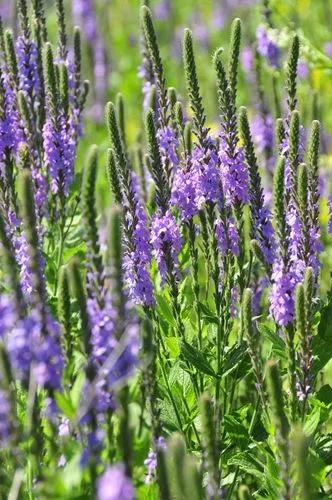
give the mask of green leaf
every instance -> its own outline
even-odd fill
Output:
[[[239,365],[243,361],[246,356],[247,352],[247,345],[244,341],[240,345],[236,344],[227,352],[225,356],[224,361],[222,368],[222,372],[221,376],[224,377],[229,376]]]
[[[213,311],[212,311],[204,304],[200,302],[200,304],[199,302],[201,312],[203,313],[202,318],[204,320],[208,323],[219,324],[219,320],[217,316],[215,315]]]
[[[321,311],[321,317],[320,322],[318,328],[318,336],[326,340],[331,339],[332,339],[332,324],[331,320],[332,314],[332,301],[331,301],[323,307]]]
[[[316,443],[315,449],[320,457],[325,463],[327,465],[332,465],[332,433],[328,434],[329,435],[319,437],[317,442]]]
[[[285,342],[283,340],[278,334],[265,324],[261,324],[257,326],[259,331],[263,336],[263,337],[271,343],[272,349],[273,354],[280,359],[287,359],[286,348]]]
[[[303,429],[306,436],[310,437],[314,434],[319,424],[320,420],[320,414],[321,410],[320,407],[315,407],[305,420],[304,429]]]
[[[246,452],[242,452],[237,454],[228,460],[228,465],[234,465],[239,467],[243,471],[255,477],[261,481],[265,483],[265,478],[264,469],[263,465],[258,461],[256,459],[252,453]]]
[[[186,342],[182,340],[181,347],[181,356],[192,365],[200,372],[213,377],[217,377],[213,369],[210,365],[204,354],[199,351],[195,348]]]
[[[179,357],[180,353],[180,342],[179,337],[173,337],[175,336],[171,337],[167,337],[165,340],[167,346],[169,350],[169,353],[171,358],[175,358]]]
[[[177,326],[176,325],[176,322],[172,312],[171,308],[168,303],[165,299],[161,294],[157,294],[156,297],[157,303],[160,310],[164,319],[173,327]]]
[[[245,445],[248,441],[249,437],[248,431],[246,427],[232,415],[226,415],[224,418],[224,426],[225,430],[230,438],[232,442],[237,442],[241,445]]]
[[[332,387],[328,384],[326,384],[322,386],[316,395],[316,398],[320,401],[327,405],[331,404],[332,402]]]
[[[312,369],[312,373],[315,375],[325,367],[332,357],[332,340],[326,341],[318,335],[313,337],[312,346],[312,350],[314,358]]]
[[[64,393],[55,392],[55,397],[56,403],[58,407],[65,415],[67,417],[72,420],[75,416],[75,409],[72,402],[70,397]]]

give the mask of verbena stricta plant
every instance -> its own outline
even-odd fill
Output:
[[[255,47],[242,49],[241,41],[248,27],[238,17],[231,23],[228,49],[216,48],[212,59],[205,55],[215,84],[210,96],[201,82],[201,58],[197,58],[197,37],[187,28],[182,36],[183,82],[179,82],[180,91],[168,86],[169,73],[148,1],[142,1],[139,24],[141,61],[139,72],[143,94],[136,113],[141,116],[140,130],[133,141],[125,86],[112,102],[104,103],[107,87],[106,42],[98,28],[99,11],[93,1],[72,1],[74,20],[81,25],[85,43],[81,46],[81,31],[66,21],[67,3],[57,0],[52,10],[41,0],[18,0],[13,30],[0,25],[0,498],[129,500],[138,499],[301,499],[332,498],[332,447],[331,420],[332,297],[327,260],[332,222],[327,220],[327,197],[322,190],[321,154],[325,133],[315,110],[311,124],[301,108],[298,89],[301,60],[308,52],[308,43],[300,33],[287,32],[288,56],[284,54],[284,41],[273,24],[270,2],[263,1],[263,23],[257,27]],[[81,75],[87,61],[92,67],[93,118],[100,118],[100,106],[105,105],[105,126],[85,129],[84,110],[90,86]],[[160,19],[171,16],[171,4],[162,1],[157,10]],[[254,106],[239,106],[252,86]],[[272,100],[263,75],[265,65],[272,82]],[[217,111],[217,121],[206,112],[209,99]],[[48,24],[48,11],[56,22]]]

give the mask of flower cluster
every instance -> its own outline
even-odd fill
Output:
[[[174,271],[175,275],[177,275],[178,265],[178,255],[182,246],[180,231],[175,219],[171,212],[167,212],[164,216],[157,214],[153,217],[151,225],[151,243],[153,248],[153,252],[157,262],[162,282],[166,281],[170,265]]]

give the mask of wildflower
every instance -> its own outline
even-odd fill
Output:
[[[114,465],[107,468],[106,470],[98,480],[97,483],[97,500],[133,500],[135,496],[133,486],[130,480],[126,475],[124,465],[120,463]]]
[[[127,227],[126,235],[126,250],[124,258],[124,264],[125,278],[129,291],[129,296],[135,303],[149,306],[154,305],[153,288],[148,268],[151,261],[150,235],[147,226],[147,219],[145,211],[139,197],[137,186],[137,180],[135,176],[131,174],[132,180],[131,186],[132,190],[130,195],[132,199],[127,201],[134,207],[134,210],[126,210],[125,223]]]
[[[0,389],[0,442],[2,447],[6,446],[10,438],[11,432],[11,425],[10,421],[11,415],[11,406],[9,401],[8,394],[4,390]]]
[[[40,387],[54,389],[59,389],[61,385],[61,380],[63,365],[63,361],[60,344],[60,328],[49,313],[46,319],[46,324],[44,327],[40,317],[40,313],[34,310],[26,317],[16,322],[12,329],[4,338],[12,366],[15,371],[17,378],[28,384],[31,369],[37,382]]]
[[[144,461],[144,465],[146,465],[147,469],[147,474],[145,477],[145,483],[148,484],[152,482],[154,480],[155,474],[157,467],[157,450],[166,450],[167,448],[166,443],[163,437],[159,437],[156,442],[155,445],[155,449],[150,449],[148,456]]]
[[[181,164],[175,171],[172,185],[171,200],[171,204],[179,209],[181,218],[184,221],[191,219],[198,211],[196,200],[196,189],[197,185],[196,180],[196,174],[191,167],[187,168],[183,168]]]
[[[258,154],[263,154],[267,149],[272,150],[274,146],[274,125],[272,117],[270,114],[263,116],[260,114],[256,114],[252,122],[252,133],[253,137],[257,150]]]
[[[178,141],[173,130],[169,125],[165,128],[160,128],[157,133],[159,144],[161,156],[164,161],[169,160],[174,166],[178,164],[178,157],[177,153]]]
[[[276,260],[273,266],[272,279],[272,289],[270,295],[270,312],[277,323],[281,326],[287,326],[294,318],[294,292],[297,281],[296,276],[292,270],[287,270],[279,260]]]
[[[330,196],[328,201],[329,211],[330,216],[329,219],[328,226],[328,230],[329,234],[332,234],[332,196]]]
[[[234,155],[229,155],[228,148],[226,145],[225,139],[223,139],[219,151],[219,156],[221,167],[223,190],[228,204],[233,206],[239,203],[248,203],[249,199],[248,184],[248,174],[243,152],[242,148],[236,148]]]
[[[172,213],[169,211],[163,216],[157,214],[153,217],[151,227],[151,243],[154,250],[154,255],[157,261],[158,266],[163,284],[166,280],[168,268],[170,264],[176,275],[178,268],[178,255],[182,247],[182,243],[179,228]]]
[[[278,46],[270,39],[269,35],[266,30],[263,26],[259,26],[256,31],[257,44],[257,48],[260,55],[266,59],[271,66],[275,68],[279,68],[280,64],[280,50]]]
[[[33,96],[38,97],[40,90],[40,82],[38,70],[38,56],[39,58],[37,47],[34,42],[26,39],[25,36],[18,36],[16,45],[18,61],[19,77],[19,88],[25,92],[30,98]]]
[[[44,155],[45,164],[48,170],[51,180],[51,191],[56,194],[60,191],[68,195],[71,184],[73,180],[74,172],[73,173],[75,154],[75,143],[73,139],[73,134],[72,123],[67,121],[63,113],[60,113],[56,122],[48,117],[43,128]]]
[[[239,236],[236,227],[232,218],[230,218],[226,224],[223,220],[219,219],[215,222],[215,229],[218,247],[221,255],[226,255],[227,251],[231,251],[235,256],[239,255]]]
[[[206,203],[217,203],[221,202],[222,197],[220,172],[219,165],[218,156],[211,143],[207,152],[203,151],[202,148],[196,147],[192,154],[192,168],[194,169],[196,176],[196,200],[197,208],[199,209],[203,208]]]

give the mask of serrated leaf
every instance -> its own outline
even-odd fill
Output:
[[[247,473],[252,475],[261,481],[265,483],[265,478],[264,469],[261,463],[258,462],[254,456],[250,453],[246,452],[242,452],[237,454],[228,460],[228,465],[233,465],[237,466],[242,470]]]
[[[181,347],[181,357],[187,361],[196,368],[200,372],[213,377],[217,377],[213,369],[210,365],[205,355],[192,346],[186,342],[182,340]]]
[[[272,346],[272,352],[280,359],[285,359],[287,358],[286,347],[285,343],[281,337],[269,327],[265,324],[262,324],[258,325],[258,331],[262,334],[264,338],[270,342]]]
[[[303,430],[306,436],[308,437],[312,436],[315,432],[319,424],[320,420],[320,411],[321,411],[320,407],[315,407],[312,411],[308,416],[305,421]]]
[[[173,316],[171,308],[168,303],[165,299],[160,293],[156,297],[157,303],[160,310],[162,314],[164,320],[173,327],[177,326],[176,325],[176,322],[174,317]]]
[[[326,384],[322,386],[316,395],[316,398],[320,401],[327,405],[331,404],[332,402],[332,387],[328,384]]]
[[[241,444],[247,443],[249,436],[247,428],[239,421],[235,417],[231,415],[226,415],[223,421],[225,430],[231,439],[231,441],[238,442]]]
[[[224,361],[222,368],[222,372],[221,376],[224,377],[229,376],[239,365],[244,359],[247,353],[247,345],[244,341],[240,345],[236,344],[226,353]]]
[[[55,392],[55,400],[58,407],[64,414],[67,418],[72,419],[75,417],[75,408],[70,397],[64,393]]]
[[[312,350],[314,359],[312,369],[312,373],[315,375],[325,367],[328,362],[332,359],[332,340],[326,341],[322,338],[317,335],[313,337],[312,346]]]
[[[178,337],[167,337],[165,340],[167,346],[169,350],[169,353],[171,358],[175,358],[179,357],[180,353],[180,342]]]
[[[202,319],[206,321],[207,323],[218,324],[219,324],[219,320],[217,316],[215,315],[213,311],[212,311],[204,304],[200,302],[200,309],[203,314],[202,315]]]
[[[325,340],[332,339],[332,324],[331,320],[332,314],[332,301],[331,301],[323,307],[320,312],[321,314],[320,320],[318,328],[318,336],[324,339]]]

